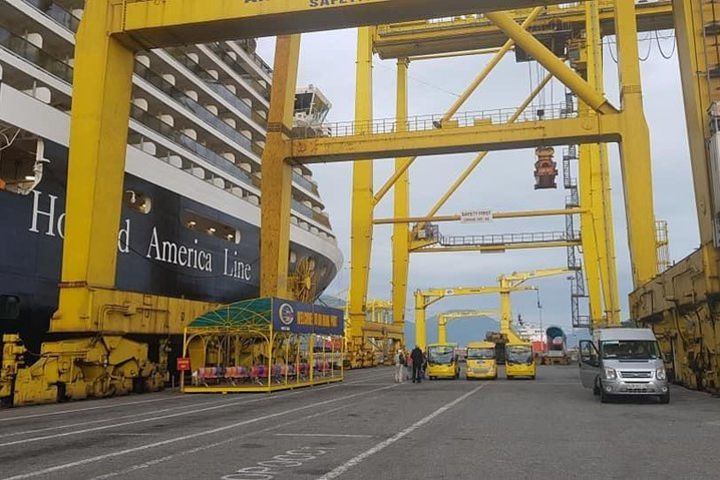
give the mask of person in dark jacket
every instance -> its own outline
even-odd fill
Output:
[[[416,346],[411,353],[412,365],[412,377],[413,383],[420,383],[422,378],[422,369],[424,362],[424,355],[420,347],[416,345]]]

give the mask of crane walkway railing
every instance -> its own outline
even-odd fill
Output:
[[[342,137],[358,135],[370,135],[389,134],[401,132],[409,132],[428,131],[439,129],[461,128],[486,125],[495,125],[508,124],[517,113],[517,108],[502,108],[486,110],[463,112],[458,113],[449,120],[444,120],[444,114],[432,114],[412,116],[402,123],[395,118],[376,119],[369,121],[352,121],[323,123],[321,128],[328,136],[337,137]],[[577,113],[565,103],[559,103],[525,110],[513,123],[570,118],[576,117]],[[294,138],[309,138],[309,136],[297,131]]]
[[[440,235],[432,239],[436,242],[424,248],[443,247],[492,247],[496,246],[528,244],[559,242],[580,242],[580,231],[575,231],[570,235],[564,231],[552,231],[547,232],[508,233],[498,234],[469,235],[449,236]]]

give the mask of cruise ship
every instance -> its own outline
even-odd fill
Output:
[[[254,297],[259,294],[260,161],[264,145],[272,75],[270,67],[255,53],[255,40],[212,43],[141,52],[136,58],[121,221],[118,242],[117,288],[121,290],[223,303]],[[0,0],[0,332],[19,332],[29,350],[37,352],[57,304],[62,252],[73,66],[74,36],[83,14],[83,0]],[[312,172],[303,166],[294,167],[293,184],[290,272],[297,279],[295,297],[312,302],[334,279],[343,261]],[[300,90],[295,102],[300,128],[311,128],[313,117],[320,123],[331,106],[315,87]]]

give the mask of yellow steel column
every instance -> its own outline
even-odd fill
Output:
[[[708,23],[712,18],[709,11],[703,12],[703,9],[713,9],[715,5],[685,0],[673,0],[673,11],[681,78],[687,130],[700,238],[701,245],[705,245],[713,241],[714,227],[712,193],[706,147],[710,135],[707,111],[711,102],[719,100],[718,78],[708,75],[708,62],[717,63],[717,46],[708,46],[705,42],[711,42],[714,37],[704,35],[703,16]]]
[[[410,244],[408,224],[394,224],[392,240],[393,252],[392,299],[394,324],[404,329],[405,321],[405,312],[407,300],[407,286],[409,266],[409,250]],[[405,59],[399,59],[397,65],[397,130],[407,130],[408,101],[407,80],[409,61]],[[405,171],[398,179],[394,189],[394,218],[402,218],[410,215],[409,198],[409,172]],[[404,158],[395,159],[395,170],[402,168],[404,163],[410,159]]]
[[[438,338],[437,342],[440,344],[444,344],[447,343],[447,328],[448,318],[444,315],[438,315]]]
[[[613,218],[611,188],[609,169],[608,153],[606,144],[590,144],[589,149],[591,172],[591,207],[598,257],[600,278],[603,295],[604,310],[606,321],[609,325],[616,325],[620,323],[620,308],[617,275]],[[598,0],[592,0],[585,3],[586,27],[587,80],[599,93],[604,95],[604,86],[602,49]]]
[[[365,314],[369,277],[373,228],[373,160],[361,160],[353,163],[352,219],[351,224],[351,261],[349,303],[349,314],[352,327],[351,338],[363,337],[361,328],[365,321]],[[371,133],[372,111],[372,27],[360,27],[358,31],[355,116],[355,134]]]
[[[628,234],[634,284],[636,287],[653,278],[657,273],[656,229],[653,202],[651,158],[649,135],[643,107],[639,60],[637,31],[634,2],[623,0],[615,0],[615,19],[621,104],[623,113],[623,140],[620,145],[620,150]]]
[[[581,215],[581,238],[583,253],[583,267],[586,279],[589,302],[589,311],[592,325],[597,326],[602,320],[602,313],[601,272],[601,261],[599,257],[598,239],[599,235],[596,229],[595,215],[597,212],[592,208],[595,202],[594,196],[598,193],[593,190],[593,178],[599,158],[599,152],[596,145],[585,144],[580,146],[579,153],[579,182],[580,206],[583,211]],[[580,114],[587,114],[589,109],[585,104],[580,105]]]
[[[288,270],[292,173],[291,166],[286,160],[289,156],[288,143],[292,126],[300,47],[300,35],[291,35],[277,37],[274,66],[272,91],[265,148],[263,153],[261,169],[262,176],[261,187],[262,200],[261,215],[261,272],[260,295],[287,298],[288,294],[287,276]]]
[[[426,335],[426,299],[420,290],[415,292],[415,345],[420,347],[421,349],[425,350],[427,342]]]
[[[73,87],[74,93],[72,105],[66,205],[66,220],[59,310],[51,324],[51,331],[82,331],[87,329],[90,295],[88,287],[114,288],[115,283],[117,252],[117,239],[120,221],[131,93],[134,53],[107,34],[111,8],[110,2],[103,0],[88,0],[77,35]]]
[[[500,292],[500,304],[501,316],[500,329],[503,334],[509,335],[512,315],[511,305],[510,290],[506,288],[502,288]]]
[[[598,144],[582,144],[579,149],[579,183],[580,205],[584,212],[581,215],[583,267],[586,278],[591,325],[598,328],[603,323],[603,295],[607,277],[607,269],[603,268],[604,260],[601,252],[605,250],[601,245],[604,237],[604,228],[602,202],[602,193],[598,183],[600,176],[600,148]],[[589,85],[602,94],[601,82],[598,85],[598,76],[601,66],[597,64],[599,60],[599,49],[595,42],[600,40],[599,24],[594,23],[592,1],[585,3],[586,29],[585,43],[582,47],[586,56],[586,67],[583,72]],[[579,116],[594,116],[598,114],[584,102],[579,101]]]

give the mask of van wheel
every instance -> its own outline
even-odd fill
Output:
[[[611,399],[611,395],[607,394],[604,389],[600,388],[600,399],[601,403],[609,403]]]
[[[599,381],[596,379],[593,389],[593,395],[598,396],[601,394],[601,388],[599,384]]]
[[[659,402],[662,404],[669,404],[670,400],[670,394],[669,392],[665,394],[659,396]]]

